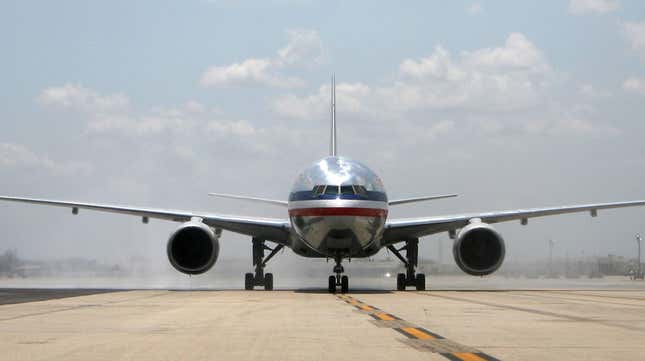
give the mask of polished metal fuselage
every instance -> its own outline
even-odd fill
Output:
[[[296,181],[289,198],[289,216],[293,232],[291,241],[293,250],[300,255],[308,257],[366,257],[375,254],[381,248],[380,241],[383,233],[388,210],[387,198],[381,180],[368,168],[360,163],[341,157],[327,157],[302,172]],[[311,190],[320,185],[335,186],[351,185],[364,187],[366,192],[359,194],[317,194]]]

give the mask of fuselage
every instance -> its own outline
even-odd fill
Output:
[[[388,200],[382,181],[371,169],[359,162],[343,157],[327,157],[315,163],[301,172],[296,180],[289,196],[288,207],[290,221],[294,233],[291,241],[295,252],[301,255],[311,257],[365,257],[375,254],[381,248],[380,242],[388,212]]]

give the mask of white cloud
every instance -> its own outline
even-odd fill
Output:
[[[509,35],[503,46],[480,49],[455,56],[441,46],[437,46],[429,57],[417,59],[406,59],[401,62],[399,68],[399,77],[391,83],[373,87],[359,83],[338,83],[337,88],[337,107],[344,112],[363,115],[372,118],[391,119],[409,111],[427,109],[451,109],[492,111],[521,109],[534,106],[542,101],[546,89],[554,77],[554,72],[540,50],[522,34],[514,33]],[[281,116],[296,119],[318,119],[328,115],[329,86],[323,85],[313,94],[305,96],[285,95],[272,100],[271,108]]]
[[[590,84],[582,84],[579,88],[579,92],[583,95],[587,97],[594,98],[603,98],[611,96],[611,93],[605,90],[597,89]]]
[[[191,100],[178,107],[158,107],[145,110],[138,110],[129,106],[130,102],[126,96],[121,94],[102,94],[95,90],[76,85],[66,84],[44,89],[38,98],[39,102],[47,106],[61,107],[82,113],[87,120],[87,132],[94,134],[117,134],[131,136],[148,136],[162,133],[187,134],[192,130],[204,126],[208,118],[221,116],[218,108],[208,109],[203,104]]]
[[[626,22],[622,24],[624,33],[630,43],[631,49],[639,54],[645,59],[645,22]]]
[[[111,136],[115,135],[140,138],[145,137],[150,140],[162,135],[167,134],[176,139],[196,136],[208,141],[209,137],[214,137],[220,140],[224,139],[230,143],[240,142],[244,144],[254,146],[249,138],[258,137],[263,130],[258,129],[246,120],[226,120],[220,109],[207,107],[200,103],[192,100],[175,107],[156,107],[144,110],[138,110],[132,107],[114,106],[106,106],[106,99],[113,99],[112,95],[105,95],[88,88],[64,85],[45,89],[39,98],[43,104],[50,106],[62,106],[81,113],[87,120],[86,130],[89,134]],[[61,167],[45,158],[41,159],[26,149],[4,146],[4,161],[0,158],[0,165],[16,162],[35,165],[39,164],[53,169]],[[186,159],[190,156],[189,148],[175,146],[173,154]],[[254,138],[255,143],[268,143],[274,140],[264,142]],[[58,94],[68,94],[65,96],[58,96]]]
[[[323,63],[326,55],[318,31],[301,29],[287,31],[288,41],[286,46],[278,50],[276,56],[269,58],[251,58],[244,61],[222,66],[215,65],[208,68],[201,76],[200,83],[204,86],[246,85],[255,84],[284,88],[292,88],[304,85],[304,80],[284,75],[281,71],[290,66],[318,64]]]
[[[399,65],[403,78],[388,89],[382,89],[388,98],[397,102],[399,107],[406,108],[428,107],[433,108],[464,108],[484,110],[506,110],[529,107],[539,103],[545,88],[554,76],[551,67],[540,50],[522,34],[513,33],[508,36],[504,45],[500,47],[486,48],[462,53],[456,57],[440,46],[436,47],[434,53],[428,57],[420,59],[406,59]]]
[[[541,94],[553,75],[551,68],[540,50],[522,34],[513,33],[508,36],[503,46],[486,48],[462,53],[458,56],[454,56],[441,46],[437,46],[430,56],[419,59],[406,59],[400,64],[399,69],[402,78],[389,87],[385,87],[379,91],[393,105],[401,109],[424,108],[466,108],[484,110],[521,108],[534,105],[540,100]]]
[[[620,1],[616,0],[570,0],[569,5],[569,12],[573,14],[578,15],[593,13],[600,14],[612,12],[620,8]]]
[[[277,62],[285,64],[296,64],[305,61],[312,62],[316,64],[323,64],[326,60],[327,54],[317,31],[306,29],[292,29],[287,31],[288,39],[287,45],[278,51],[278,58]]]
[[[61,86],[56,86],[47,88],[42,91],[38,99],[42,104],[51,105],[74,110],[89,111],[110,111],[123,109],[128,107],[129,103],[129,99],[123,94],[113,94],[103,95],[77,84],[68,83]]]
[[[247,121],[243,120],[234,121],[212,120],[207,123],[206,127],[208,131],[212,134],[222,136],[238,136],[243,137],[255,135],[257,131],[255,127]]]
[[[14,143],[2,142],[0,145],[0,168],[18,167],[40,169],[44,169],[56,174],[63,174],[68,175],[72,174],[81,175],[88,175],[92,170],[92,165],[81,162],[58,162],[51,159],[47,156],[41,155],[34,152],[22,145]]]
[[[329,104],[331,88],[328,84],[319,87],[317,93],[302,97],[291,94],[278,97],[270,104],[271,109],[278,114],[284,117],[293,119],[306,120],[321,119],[329,116],[330,108]],[[345,83],[341,82],[336,84],[337,109],[349,114],[372,114],[372,111],[378,111],[378,107],[372,107],[370,102],[373,97],[372,89],[367,85],[360,83]]]
[[[483,8],[481,4],[479,3],[472,3],[466,7],[466,11],[471,14],[479,14],[483,12]]]
[[[602,134],[618,134],[617,130],[598,119],[590,107],[583,105],[573,107],[569,104],[563,106],[550,95],[559,78],[541,50],[521,33],[511,33],[501,46],[464,51],[454,55],[441,46],[436,46],[428,57],[402,60],[399,66],[399,74],[392,81],[377,85],[369,85],[361,83],[337,83],[337,108],[343,118],[369,126],[365,130],[382,133],[391,130],[391,123],[396,121],[400,128],[418,129],[418,132],[409,131],[408,138],[412,136],[419,141],[438,139],[456,133],[468,132],[483,133],[491,136],[509,134],[542,134],[564,136],[575,133],[586,136],[598,136]],[[302,121],[327,119],[329,115],[329,85],[323,85],[311,94],[302,96],[290,94],[275,98],[270,105],[273,111],[283,117]],[[585,84],[580,87],[580,94],[589,97],[607,97],[609,93]]]
[[[626,79],[623,83],[623,89],[627,91],[634,92],[640,94],[644,94],[645,96],[645,79],[634,77],[633,77]]]
[[[511,33],[506,40],[504,46],[500,47],[482,49],[471,52],[466,52],[462,55],[465,62],[475,67],[499,68],[516,69],[525,69],[538,72],[548,71],[549,67],[545,60],[541,51],[521,33]]]
[[[202,76],[200,81],[203,86],[244,85],[260,84],[273,87],[290,88],[299,87],[305,84],[300,78],[282,76],[274,70],[283,66],[273,62],[269,59],[248,59],[240,63],[236,63],[225,66],[211,66]]]

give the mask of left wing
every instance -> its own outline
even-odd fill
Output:
[[[514,220],[521,220],[524,225],[531,218],[570,213],[589,211],[592,216],[596,216],[599,209],[606,209],[639,206],[645,206],[645,200],[579,205],[541,208],[512,210],[493,212],[475,213],[458,215],[408,219],[395,219],[387,222],[383,238],[383,245],[395,243],[407,239],[420,237],[442,232],[455,230],[463,227],[467,225],[471,219],[477,218],[486,223],[496,223]]]
[[[411,198],[404,199],[394,200],[388,202],[388,205],[396,205],[417,202],[432,200],[442,199],[447,198],[456,197],[459,195],[455,194],[448,194],[444,195],[441,195],[427,196]]]
[[[0,201],[9,201],[34,204],[54,206],[71,208],[76,215],[79,209],[84,209],[105,212],[132,215],[142,217],[143,221],[147,222],[148,218],[153,218],[185,223],[193,218],[201,218],[204,223],[212,227],[274,241],[278,243],[286,243],[289,238],[289,221],[285,219],[273,219],[249,217],[217,215],[205,213],[197,213],[188,211],[161,209],[135,207],[105,204],[63,201],[29,198],[0,196]]]

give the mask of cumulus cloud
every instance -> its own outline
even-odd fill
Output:
[[[539,102],[544,88],[550,81],[553,75],[551,68],[541,51],[522,34],[514,33],[509,35],[503,46],[479,49],[474,51],[463,52],[458,56],[454,56],[441,46],[437,46],[433,54],[425,58],[404,60],[399,67],[402,79],[389,89],[384,89],[384,93],[396,101],[400,107],[407,108],[429,107],[434,108],[452,108],[456,107],[483,110],[507,110],[532,106]]]
[[[103,94],[95,90],[72,84],[49,87],[43,90],[38,98],[41,104],[48,106],[65,108],[83,115],[87,120],[86,131],[91,134],[115,134],[135,137],[152,136],[164,133],[179,134],[188,134],[195,130],[199,132],[208,130],[212,133],[216,131],[223,132],[229,135],[248,135],[249,124],[237,121],[212,120],[221,117],[221,111],[217,108],[209,109],[201,103],[191,100],[182,105],[171,107],[157,107],[141,110],[131,107],[129,99],[124,94]],[[220,124],[219,129],[213,124]]]
[[[601,14],[612,12],[620,8],[620,2],[617,0],[570,0],[569,5],[569,12],[576,15],[588,14],[592,13]]]
[[[284,47],[278,50],[275,56],[268,58],[252,58],[224,66],[216,65],[210,67],[201,75],[200,84],[207,87],[215,86],[238,85],[261,85],[284,88],[292,88],[304,85],[304,80],[284,75],[282,71],[291,66],[317,64],[324,62],[325,52],[318,31],[301,29],[287,31],[288,41]]]
[[[435,139],[459,132],[472,131],[476,134],[498,134],[569,135],[573,133],[590,136],[597,136],[601,134],[618,134],[616,129],[607,125],[585,106],[562,106],[550,95],[559,78],[543,52],[532,42],[521,33],[511,33],[502,45],[460,52],[455,55],[439,44],[428,57],[404,59],[400,62],[397,75],[392,81],[376,85],[360,83],[337,83],[337,107],[343,116],[370,126],[370,132],[377,126],[384,132],[391,128],[386,125],[396,121],[402,128],[419,130],[419,139]],[[329,117],[329,85],[323,85],[310,95],[287,94],[273,99],[270,105],[273,111],[283,117],[298,120],[321,120]],[[580,93],[587,97],[607,97],[609,93],[585,84],[580,87]]]
[[[281,96],[273,100],[270,106],[273,111],[282,116],[287,118],[305,120],[311,120],[329,116],[329,102],[331,89],[330,85],[326,84],[319,87],[317,92],[306,96],[299,96],[292,94]],[[360,83],[347,83],[341,82],[336,84],[337,107],[344,112],[356,114],[366,113],[370,114],[372,108],[369,103],[372,96],[372,89],[367,85]]]
[[[542,52],[522,34],[514,33],[509,35],[503,46],[485,48],[453,55],[439,44],[428,57],[416,59],[404,59],[399,66],[399,74],[392,83],[375,86],[357,83],[338,83],[337,96],[338,108],[346,112],[381,118],[392,117],[409,111],[435,109],[439,110],[452,109],[488,111],[507,111],[534,106],[542,101],[546,89],[554,76],[552,69]],[[329,96],[329,86],[321,86],[317,93],[308,96],[286,95],[272,101],[271,108],[279,114],[287,118],[306,119],[319,118],[324,115]]]
[[[191,126],[191,120],[185,117],[186,113],[203,111],[203,106],[196,102],[189,102],[181,108],[153,109],[143,112],[138,112],[130,107],[130,99],[122,93],[104,94],[92,89],[76,84],[68,83],[63,85],[44,88],[38,97],[39,102],[47,106],[61,108],[82,113],[88,118],[87,130],[93,133],[119,132],[125,134],[135,135],[154,134],[169,130],[180,130]]]
[[[54,174],[73,175],[87,175],[93,170],[90,164],[82,162],[58,162],[51,159],[45,155],[38,154],[24,146],[19,144],[7,142],[0,142],[0,168],[25,168],[44,169]]]
[[[645,79],[634,77],[630,77],[623,82],[623,89],[627,91],[645,95]]]
[[[38,98],[41,103],[74,110],[89,111],[111,111],[125,109],[129,104],[129,99],[121,93],[104,95],[78,84],[69,83],[59,86],[48,87],[42,91]]]
[[[622,24],[624,34],[630,43],[631,49],[640,55],[645,60],[645,22],[626,22]]]

